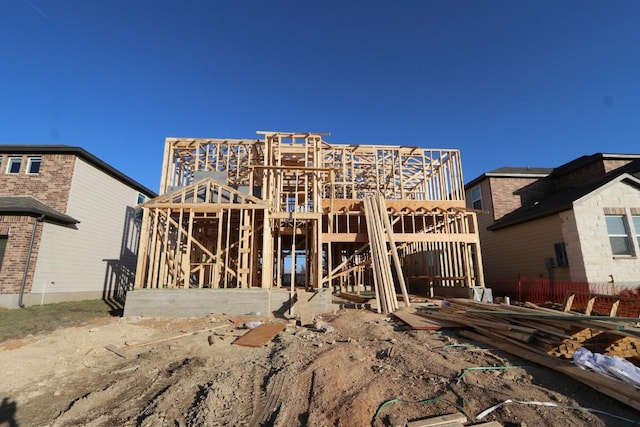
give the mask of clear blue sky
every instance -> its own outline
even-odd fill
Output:
[[[461,149],[465,181],[500,166],[554,167],[579,156],[599,152],[640,153],[640,1],[454,1],[354,1],[78,0],[0,0],[0,144],[64,144],[82,147],[153,190],[158,190],[164,141],[166,136],[256,138],[255,130],[310,131],[332,132],[326,139],[333,143],[418,145],[424,147]]]

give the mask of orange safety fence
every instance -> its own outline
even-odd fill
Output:
[[[485,285],[492,289],[493,297],[509,297],[511,301],[530,302],[537,304],[551,303],[556,304],[564,304],[569,293],[574,295],[570,311],[584,312],[589,310],[592,315],[609,315],[614,304],[616,308],[615,315],[622,317],[640,317],[640,288],[625,288],[612,283],[590,283],[561,281],[544,278],[536,278],[521,276],[511,279],[493,280]]]

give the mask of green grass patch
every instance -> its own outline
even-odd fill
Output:
[[[32,306],[19,309],[0,309],[0,342],[15,339],[25,338],[29,335],[52,331],[61,328],[72,326],[81,325],[93,319],[109,316],[120,316],[122,312],[122,304],[112,300],[87,300],[50,304],[39,306]]]

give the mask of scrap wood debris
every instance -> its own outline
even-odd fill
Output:
[[[138,348],[156,344],[165,342],[185,337],[194,335],[205,332],[210,332],[230,326],[231,325],[220,325],[222,326],[211,327],[204,329],[199,330],[163,338],[139,343],[126,345],[122,347],[117,346],[113,344],[106,345],[104,348],[124,358],[128,357],[126,351]]]
[[[264,323],[250,330],[245,334],[236,340],[232,344],[249,347],[260,347],[271,341],[276,335],[285,330],[287,325],[283,324],[268,324]]]
[[[636,364],[640,363],[640,341],[633,325],[638,319],[601,316],[587,316],[547,309],[528,303],[524,307],[501,304],[489,304],[463,299],[452,299],[440,309],[426,312],[415,312],[416,316],[434,320],[454,322],[472,329],[459,331],[459,335],[501,350],[560,372],[640,411],[640,390],[631,384],[604,376],[592,371],[585,371],[569,363],[566,359],[571,359],[578,348],[583,347],[605,355],[622,357]]]

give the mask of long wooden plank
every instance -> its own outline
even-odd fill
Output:
[[[394,231],[388,216],[387,210],[383,196],[379,193],[378,198],[379,209],[383,220],[383,224],[386,229],[386,236],[389,242],[392,256],[397,275],[397,279],[399,283],[403,297],[404,303],[406,307],[410,307],[410,303],[402,269],[397,250],[396,243],[394,239]]]
[[[565,314],[567,313],[557,312],[560,314],[536,313],[521,313],[509,311],[472,310],[467,310],[468,313],[475,314],[488,314],[494,316],[521,318],[534,318],[559,320],[578,321],[602,321],[625,322],[629,322],[633,323],[637,322],[637,319],[628,317],[598,316],[585,316],[579,315],[573,316]]]
[[[593,388],[598,391],[623,403],[637,410],[640,410],[640,390],[636,389],[631,385],[618,380],[612,379],[592,371],[586,371],[554,357],[539,354],[497,339],[492,338],[479,334],[468,331],[465,331],[460,334],[471,339],[502,350],[514,355],[562,373]]]
[[[410,326],[413,330],[443,330],[464,329],[468,327],[466,326],[455,322],[437,319],[428,319],[412,313],[398,311],[393,313],[393,315],[403,322]]]
[[[366,297],[349,293],[342,292],[336,295],[339,296],[337,297],[347,300],[358,303],[367,303],[371,301],[371,300],[375,300],[375,296],[370,297]]]
[[[467,417],[461,413],[456,413],[454,414],[450,414],[434,417],[412,421],[407,423],[407,427],[434,427],[436,426],[441,427],[455,425],[463,425],[463,423],[467,422]]]
[[[285,330],[286,325],[282,324],[263,324],[251,330],[233,342],[233,344],[249,347],[260,347],[271,341],[277,334]]]
[[[374,286],[376,291],[377,309],[378,313],[382,312],[386,314],[387,312],[386,300],[383,294],[383,289],[381,281],[381,276],[379,270],[379,264],[375,258],[376,250],[376,246],[373,241],[374,237],[373,221],[371,219],[371,208],[368,200],[366,197],[363,201],[365,209],[364,210],[365,214],[367,231],[370,239],[369,245],[371,249],[371,256],[374,282]]]
[[[219,325],[221,326],[212,327],[191,332],[181,334],[169,337],[167,337],[150,341],[127,345],[123,347],[119,347],[112,344],[105,346],[106,349],[109,350],[122,357],[126,357],[125,351],[133,349],[156,344],[161,343],[172,340],[194,335],[205,332],[208,332],[224,328],[231,326],[232,325]]]

